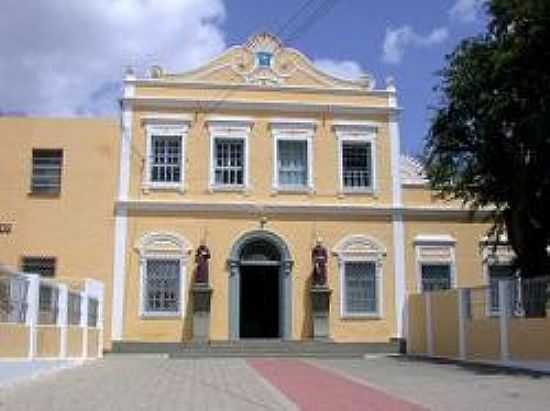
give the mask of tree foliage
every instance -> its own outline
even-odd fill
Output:
[[[491,0],[486,3],[488,22],[485,33],[465,40],[448,56],[446,66],[440,73],[440,83],[436,90],[440,99],[426,141],[425,161],[432,187],[445,198],[460,199],[470,208],[490,207],[495,209],[493,234],[507,233],[508,239],[517,256],[517,263],[524,277],[530,277],[550,274],[547,248],[550,240],[550,0]]]

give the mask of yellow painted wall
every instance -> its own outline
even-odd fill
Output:
[[[60,331],[58,327],[52,326],[38,326],[37,329],[37,357],[58,357],[60,352]]]
[[[110,346],[110,319],[114,221],[113,208],[118,170],[119,132],[117,120],[108,119],[0,118],[0,136],[2,143],[0,150],[3,159],[0,163],[0,222],[14,223],[10,235],[0,235],[0,262],[17,269],[23,256],[52,256],[57,258],[57,277],[86,278],[95,278],[105,283],[105,344]],[[56,197],[29,195],[32,166],[32,148],[62,148],[64,152],[61,196]]]
[[[513,360],[550,360],[550,318],[531,318],[527,319],[521,318],[515,318],[511,319],[508,326],[510,355]]]
[[[444,357],[457,357],[459,353],[458,311],[458,294],[457,290],[451,290],[447,291],[430,293],[431,297],[432,320],[434,337],[433,341],[434,355]]]
[[[25,325],[1,323],[0,326],[0,358],[7,357],[27,357],[29,349],[29,330]]]
[[[192,201],[210,203],[229,201],[246,202],[256,202],[273,204],[288,203],[301,204],[325,204],[390,205],[392,201],[390,151],[387,117],[375,116],[371,118],[360,117],[364,121],[379,121],[381,125],[376,136],[376,164],[377,190],[374,195],[359,195],[355,194],[339,195],[338,152],[338,143],[332,127],[332,122],[323,116],[313,117],[309,115],[288,115],[278,114],[276,118],[309,118],[319,122],[313,140],[313,174],[315,194],[273,194],[273,138],[268,121],[275,116],[258,113],[254,114],[232,113],[254,119],[254,125],[249,138],[250,162],[250,188],[247,193],[237,192],[210,192],[209,187],[210,159],[210,137],[205,121],[206,115],[189,113],[193,121],[185,143],[186,154],[185,173],[185,191],[150,190],[145,192],[141,189],[144,175],[144,159],[146,155],[146,131],[142,118],[154,113],[167,115],[175,111],[165,110],[161,111],[139,111],[134,115],[133,130],[134,149],[131,159],[131,198],[145,200]],[[358,120],[351,117],[349,121]],[[228,113],[216,113],[222,115]]]
[[[82,357],[83,332],[83,328],[74,326],[69,326],[67,329],[67,356],[70,358]]]
[[[311,216],[302,215],[287,219],[270,219],[266,228],[279,235],[286,241],[294,261],[292,273],[292,337],[296,339],[309,338],[312,334],[309,293],[311,266],[310,255],[316,232],[321,235],[327,248],[332,249],[341,239],[350,234],[366,234],[375,237],[389,250],[383,262],[384,290],[384,318],[380,320],[341,320],[340,315],[340,291],[337,259],[333,255],[329,261],[329,284],[332,289],[330,320],[331,337],[338,341],[386,341],[395,335],[394,283],[393,254],[391,250],[392,231],[390,222],[337,220],[319,222],[311,220]],[[228,215],[225,219],[196,214],[192,216],[177,216],[149,217],[132,215],[129,222],[128,261],[126,292],[124,339],[150,341],[178,341],[189,338],[192,326],[190,312],[187,306],[185,320],[139,319],[139,256],[134,247],[139,239],[147,233],[167,231],[179,234],[188,240],[194,248],[198,245],[204,229],[208,229],[208,244],[212,254],[210,262],[210,281],[214,290],[212,298],[211,339],[224,340],[228,338],[228,274],[226,262],[232,246],[242,234],[259,228],[259,220]],[[190,261],[187,267],[187,290],[194,265]]]
[[[450,235],[456,239],[455,249],[457,282],[457,287],[471,287],[485,285],[485,280],[482,274],[482,258],[479,246],[480,241],[490,227],[490,223],[471,222],[466,220],[446,220],[436,221],[418,218],[406,218],[405,223],[406,284],[409,292],[414,293],[419,291],[418,285],[419,277],[415,251],[415,237],[419,235]]]
[[[427,328],[426,321],[426,310],[425,295],[421,294],[411,294],[408,299],[408,324],[407,347],[408,354],[427,354],[427,337],[426,332]]]
[[[492,318],[483,319],[468,321],[466,323],[466,350],[468,359],[476,359],[495,360],[500,359],[500,331],[498,319]]]

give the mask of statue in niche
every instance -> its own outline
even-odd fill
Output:
[[[317,238],[315,247],[313,248],[312,253],[313,274],[312,277],[313,286],[326,286],[327,282],[327,270],[328,254],[326,248],[323,246],[321,238]]]
[[[196,283],[203,284],[208,284],[209,278],[209,264],[208,260],[212,257],[209,250],[204,239],[203,238],[200,245],[197,249],[195,256],[196,270]]]

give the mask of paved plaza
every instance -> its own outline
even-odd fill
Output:
[[[374,357],[362,359],[306,359],[264,358],[247,359],[233,358],[178,359],[137,356],[111,356],[104,359],[29,380],[0,386],[0,410],[61,410],[65,411],[108,410],[331,410],[468,410],[546,410],[550,401],[550,378],[532,376],[482,368],[464,368],[455,365],[439,364],[411,360],[401,357]]]

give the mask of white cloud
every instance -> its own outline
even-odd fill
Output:
[[[223,0],[96,0],[92,1],[50,0],[43,2],[12,0],[3,0],[0,20],[0,111],[22,112],[47,115],[110,114],[116,111],[116,99],[120,94],[119,87],[125,65],[134,62],[143,67],[158,63],[172,71],[183,71],[195,66],[214,56],[226,47],[220,24],[225,15]]]
[[[387,28],[383,46],[383,54],[382,58],[384,62],[392,64],[399,64],[402,60],[407,48],[411,47],[420,48],[426,48],[443,43],[448,38],[449,33],[447,28],[436,28],[430,33],[424,36],[417,33],[410,26],[406,25],[395,29]]]
[[[329,59],[316,59],[313,63],[318,69],[336,77],[351,80],[357,80],[363,73],[362,69],[359,63],[354,61],[346,60],[341,61]]]
[[[455,4],[452,7],[449,12],[451,19],[457,20],[464,23],[470,23],[476,21],[478,17],[481,10],[483,4],[486,0],[456,0]]]

